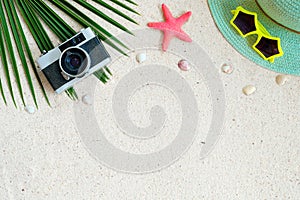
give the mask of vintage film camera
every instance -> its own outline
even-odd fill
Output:
[[[47,52],[40,57],[37,62],[40,68],[55,91],[58,94],[68,89],[78,82],[90,75],[99,70],[108,64],[111,60],[110,56],[99,39],[91,29],[92,28],[87,28],[82,30],[74,36],[57,47]]]

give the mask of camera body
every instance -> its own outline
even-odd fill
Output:
[[[37,62],[41,70],[44,74],[52,87],[56,93],[60,93],[68,89],[78,82],[90,75],[99,70],[108,64],[111,60],[110,56],[107,52],[102,43],[99,39],[91,29],[91,28],[82,29],[82,30],[74,36],[57,47],[49,51],[40,57]]]

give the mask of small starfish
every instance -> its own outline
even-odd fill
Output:
[[[181,40],[188,42],[192,42],[192,40],[181,28],[182,25],[188,20],[192,13],[189,11],[177,18],[174,18],[171,13],[167,6],[164,4],[162,4],[162,10],[164,15],[165,21],[166,22],[156,22],[148,23],[148,27],[156,29],[163,31],[164,35],[164,37],[162,47],[163,51],[166,51],[169,45],[170,41],[174,36],[180,39]]]

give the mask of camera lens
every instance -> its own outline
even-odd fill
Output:
[[[72,54],[74,55],[72,55],[66,58],[69,60],[66,62],[70,63],[71,67],[75,68],[79,68],[82,62],[81,58],[82,59],[79,55]]]
[[[83,75],[89,68],[89,59],[88,55],[83,49],[76,47],[71,47],[73,48],[66,49],[62,54],[60,60],[60,66],[63,72],[68,75],[72,77],[79,77]]]

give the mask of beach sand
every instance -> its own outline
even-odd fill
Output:
[[[73,103],[65,94],[59,95],[54,94],[44,77],[43,79],[52,105],[51,109],[46,103],[41,92],[37,89],[39,108],[34,114],[27,113],[23,107],[20,99],[17,94],[18,109],[15,109],[10,99],[7,107],[1,102],[0,113],[0,199],[276,199],[300,199],[300,116],[299,112],[300,102],[300,78],[291,76],[283,86],[276,85],[275,78],[278,74],[256,65],[242,56],[226,41],[218,30],[212,18],[206,1],[198,0],[185,1],[167,0],[163,2],[158,0],[148,1],[142,0],[137,8],[141,16],[130,15],[140,22],[139,26],[124,22],[130,30],[143,29],[148,33],[160,34],[159,30],[151,32],[146,26],[148,22],[162,21],[161,4],[165,3],[176,17],[187,11],[192,11],[192,16],[183,28],[206,54],[210,58],[212,71],[216,71],[223,89],[225,101],[219,102],[225,112],[224,116],[213,116],[213,104],[211,100],[211,93],[216,88],[208,88],[202,74],[193,67],[187,72],[181,71],[176,67],[181,55],[149,49],[135,49],[129,53],[129,57],[121,57],[110,66],[113,75],[107,85],[97,82],[93,100],[94,107],[81,102]],[[143,155],[159,151],[173,144],[181,124],[183,102],[179,102],[175,92],[158,84],[141,85],[130,97],[127,107],[130,119],[134,125],[144,127],[151,125],[150,111],[153,106],[160,105],[167,117],[162,127],[158,127],[158,133],[149,139],[134,137],[120,128],[120,123],[115,121],[122,112],[117,116],[113,115],[115,89],[121,81],[138,68],[156,64],[165,66],[179,75],[194,93],[197,104],[198,117],[196,134],[188,148],[169,163],[165,162],[168,158],[160,155],[156,155],[162,166],[151,167],[151,161],[143,163],[148,171],[136,169],[137,175],[126,169],[133,163],[118,161],[116,156],[116,163],[111,165],[95,155],[83,138],[89,138],[89,133],[82,133],[78,125],[86,123],[80,120],[83,115],[75,111],[77,107],[93,109],[99,126],[108,142],[121,151],[134,155],[139,154]],[[207,144],[206,135],[213,120],[221,120],[222,128],[208,156],[201,153],[202,147]],[[79,100],[88,93],[83,89],[90,86],[96,78],[91,77],[77,85]],[[90,13],[89,15],[117,35],[123,33]],[[22,76],[27,104],[34,105],[24,76]],[[246,97],[241,90],[248,85],[255,85],[256,92]],[[235,70],[230,74],[223,73],[221,68],[224,63],[232,66]],[[136,60],[136,55],[141,52],[147,53],[147,59],[139,64]],[[29,41],[36,59],[39,55],[39,51],[30,36]],[[65,16],[65,18],[77,32],[82,28]],[[187,45],[174,38],[170,43]],[[161,41],[151,41],[152,37],[144,39],[159,45]],[[60,43],[53,35],[52,40],[56,46]],[[163,74],[168,78],[172,72]],[[187,133],[186,139],[192,136]],[[5,94],[9,97],[7,88]],[[105,157],[111,157],[110,152]]]

